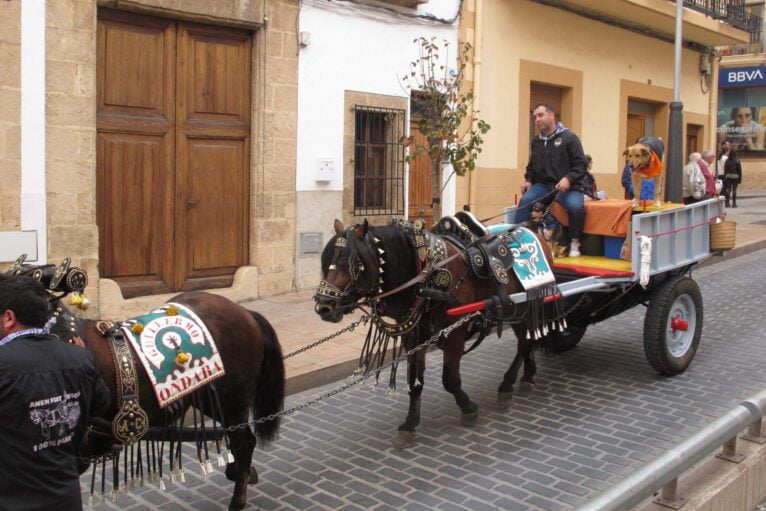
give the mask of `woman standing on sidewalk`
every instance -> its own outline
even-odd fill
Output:
[[[736,194],[738,185],[741,181],[742,175],[742,170],[740,161],[735,150],[731,149],[730,148],[729,153],[724,165],[724,179],[725,201],[725,206],[735,208],[737,207],[736,200],[737,195]]]
[[[716,161],[716,171],[715,175],[717,180],[720,180],[721,184],[721,188],[720,193],[726,197],[726,190],[724,185],[725,163],[728,157],[731,147],[729,141],[723,141],[720,146],[720,149],[717,156]]]

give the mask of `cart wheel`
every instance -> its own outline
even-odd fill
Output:
[[[651,297],[644,324],[644,346],[646,357],[650,365],[661,374],[668,376],[679,374],[687,369],[695,355],[700,341],[703,319],[703,305],[701,293],[695,281],[686,276],[677,276],[660,286]]]
[[[552,332],[541,338],[541,344],[545,350],[551,353],[561,353],[573,349],[580,341],[584,335],[587,327],[583,326],[569,326],[565,331],[561,332],[557,330]]]

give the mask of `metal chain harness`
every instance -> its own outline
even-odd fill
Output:
[[[358,320],[352,323],[340,330],[324,338],[314,342],[295,351],[283,356],[282,359],[287,359],[307,351],[344,333],[353,331],[358,326],[362,324],[366,325],[370,318],[370,315],[364,315]]]
[[[328,392],[308,401],[277,413],[247,422],[225,428],[228,431],[234,431],[247,428],[253,425],[265,423],[280,417],[290,414],[334,396],[350,388],[363,382],[372,376],[372,374],[364,374]],[[477,311],[467,315],[436,333],[431,338],[419,345],[411,349],[399,357],[390,361],[378,369],[381,371],[419,351],[437,343],[442,337],[446,337],[454,331],[481,313]]]

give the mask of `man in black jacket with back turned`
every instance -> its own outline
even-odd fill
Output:
[[[0,510],[50,510],[65,511],[82,509],[77,461],[79,448],[90,416],[103,414],[109,406],[109,391],[96,369],[93,357],[87,350],[64,342],[49,334],[44,327],[48,316],[48,297],[40,283],[28,277],[0,275]]]

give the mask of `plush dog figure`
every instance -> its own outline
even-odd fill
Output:
[[[662,204],[665,176],[662,160],[664,149],[663,141],[655,137],[643,137],[634,145],[627,148],[623,154],[631,168],[632,183],[634,192],[633,207],[637,207],[639,204],[641,185],[641,179],[655,179],[654,205],[659,206]]]
[[[555,258],[567,257],[569,249],[569,240],[566,232],[567,228],[562,225],[548,212],[546,207],[543,203],[538,201],[533,204],[530,213],[530,219],[527,224],[530,229],[540,234],[549,246]]]

